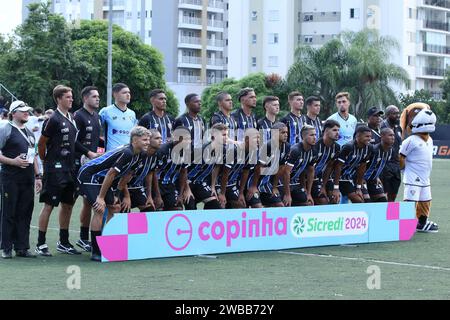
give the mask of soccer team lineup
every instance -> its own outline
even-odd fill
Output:
[[[201,98],[197,93],[185,96],[186,113],[177,118],[167,113],[167,98],[164,90],[156,89],[149,92],[149,112],[139,119],[129,106],[132,92],[126,84],[118,83],[112,87],[114,104],[101,109],[98,88],[90,86],[81,91],[83,106],[72,114],[73,90],[61,84],[53,89],[56,110],[34,110],[24,101],[13,101],[0,126],[1,246],[3,259],[47,257],[52,257],[54,249],[62,254],[77,255],[87,251],[92,261],[102,261],[102,253],[96,238],[102,236],[102,230],[115,214],[193,210],[213,210],[297,207],[366,203],[414,202],[418,232],[437,233],[438,225],[430,220],[431,204],[431,174],[433,158],[433,141],[430,135],[435,131],[436,117],[427,103],[413,103],[401,112],[397,106],[387,106],[384,110],[374,107],[369,109],[363,123],[350,114],[351,96],[345,91],[335,96],[336,112],[327,119],[319,119],[321,99],[315,96],[307,97],[296,91],[289,93],[288,100],[290,112],[280,119],[280,97],[265,96],[262,105],[266,116],[256,119],[257,97],[254,88],[242,88],[235,98],[225,91],[216,95],[217,108],[211,119],[205,119],[200,115],[202,108]],[[312,219],[308,225],[314,233],[328,228],[365,229],[367,222],[363,216],[352,219],[338,219],[328,225]],[[47,232],[53,210],[59,214],[59,240],[53,250],[47,243]],[[30,245],[30,234],[35,192],[43,206],[39,213],[36,244]],[[75,247],[69,240],[70,220],[80,219],[80,234]],[[72,212],[78,198],[83,202],[80,214]],[[233,98],[240,102],[239,106],[233,106]],[[398,194],[402,185],[404,194]]]

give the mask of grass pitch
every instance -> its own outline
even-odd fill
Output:
[[[0,260],[0,276],[1,282],[0,299],[121,299],[166,299],[170,300],[189,299],[275,300],[282,299],[450,299],[450,221],[448,213],[450,194],[450,160],[435,160],[432,176],[432,190],[433,196],[432,219],[439,224],[440,230],[438,234],[416,234],[412,241],[351,246],[325,247],[280,251],[229,254],[212,257],[188,257],[119,263],[101,264],[90,262],[88,254],[73,256],[62,255],[56,252],[55,245],[58,235],[58,223],[56,210],[52,215],[47,236],[48,243],[54,256],[50,258]],[[368,290],[368,269],[371,265],[379,267],[381,274],[381,289]],[[79,268],[81,276],[80,289],[70,290],[67,285],[71,275],[67,270],[72,266]],[[73,244],[78,238],[80,200],[76,205],[72,221],[70,237]],[[37,218],[42,205],[36,202],[31,233],[31,246],[35,245],[37,237]],[[403,199],[401,189],[399,199]]]

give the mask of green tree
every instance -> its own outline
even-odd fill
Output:
[[[322,116],[327,117],[333,113],[335,96],[341,89],[347,66],[346,62],[347,58],[343,45],[338,39],[333,39],[320,48],[315,48],[304,45],[298,47],[295,54],[295,61],[288,72],[287,79],[287,87],[292,91],[297,90],[303,93],[305,97],[312,95],[319,96],[322,100],[322,105],[321,112]]]
[[[81,79],[87,71],[86,66],[75,54],[70,39],[70,32],[63,17],[49,12],[50,3],[30,4],[29,18],[15,30],[14,48],[4,56],[3,67],[7,70],[14,70],[14,72],[7,72],[2,75],[4,82],[16,93],[18,97],[24,100],[34,107],[53,107],[52,90],[58,83],[72,86],[75,92],[79,92],[82,84]]]
[[[257,107],[255,112],[258,117],[263,117],[265,113],[262,104],[264,97],[270,95],[275,95],[280,97],[282,105],[286,95],[284,85],[281,77],[276,75],[270,75],[268,76],[262,73],[255,73],[257,74],[252,74],[239,80],[231,79],[233,78],[226,79],[222,82],[211,86],[204,90],[202,96],[202,116],[209,120],[213,114],[218,111],[218,107],[215,98],[217,94],[223,91],[227,92],[232,96],[233,100],[234,109],[240,108],[240,104],[236,97],[241,88],[250,87],[254,89],[257,96]]]
[[[355,105],[355,114],[359,117],[365,117],[367,109],[373,106],[384,106],[398,103],[396,95],[392,88],[390,87],[390,83],[395,83],[407,86],[409,79],[406,70],[394,64],[389,62],[393,51],[399,49],[399,45],[397,41],[390,37],[380,36],[377,30],[370,29],[366,29],[357,33],[351,32],[346,32],[342,34],[341,39],[347,53],[347,71],[343,84],[346,89],[352,93],[353,98]]]
[[[400,104],[401,110],[405,108],[409,105],[413,103],[419,102],[428,104],[436,115],[439,124],[446,124],[450,123],[450,107],[447,101],[441,101],[434,99],[433,95],[428,91],[423,89],[421,90],[416,90],[413,95],[407,94],[405,95],[401,93],[399,97],[401,105]]]
[[[148,94],[152,89],[159,88],[166,90],[168,97],[168,111],[175,116],[178,115],[178,102],[173,92],[167,88],[164,78],[164,70],[162,54],[152,47],[145,44],[135,35],[122,29],[118,26],[114,25],[113,30],[113,83],[120,82],[126,83],[130,88],[132,92],[132,100],[131,107],[140,116],[149,111],[149,103]],[[77,55],[87,66],[88,72],[83,79],[83,83],[95,85],[99,88],[102,97],[106,97],[107,69],[107,49],[108,27],[107,23],[103,21],[82,21],[80,27],[72,30],[72,39],[74,48]]]
[[[392,39],[388,37],[380,37],[377,31],[367,29],[357,33],[351,32],[345,32],[338,38],[330,41],[320,48],[313,48],[309,46],[301,46],[297,48],[294,63],[287,74],[287,86],[291,89],[299,89],[307,96],[312,94],[321,97],[323,107],[321,112],[323,117],[327,117],[334,112],[334,105],[335,95],[341,91],[351,92],[354,108],[351,112],[358,117],[364,117],[367,109],[372,106],[394,104],[398,103],[395,93],[390,86],[391,81],[407,85],[408,78],[405,70],[389,62],[392,50],[398,49],[398,44]]]

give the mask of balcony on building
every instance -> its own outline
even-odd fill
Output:
[[[179,83],[194,83],[196,84],[201,83],[201,79],[200,76],[183,75],[179,75],[178,80]]]
[[[202,10],[203,6],[202,0],[179,0],[179,2],[178,7],[181,9],[187,9],[198,10]]]
[[[195,17],[183,16],[180,22],[179,23],[179,28],[196,29],[201,30],[202,28],[202,22],[201,18],[197,17]]]
[[[195,56],[182,56],[180,60],[179,58],[178,65],[178,67],[181,68],[186,68],[201,69],[202,67],[202,61],[201,57]]]
[[[188,48],[197,49],[201,49],[201,39],[200,37],[186,36],[180,36],[179,39],[178,47]]]
[[[424,23],[424,27],[428,29],[438,30],[448,32],[450,32],[450,24],[446,22],[439,21],[433,20],[425,20]]]
[[[226,7],[224,2],[223,1],[215,0],[209,0],[208,3],[208,11],[220,13],[223,13]]]
[[[442,68],[424,67],[422,71],[423,71],[423,76],[439,77],[443,78],[446,70],[443,68]]]
[[[441,54],[450,54],[450,48],[449,46],[433,45],[425,43],[423,43],[423,52]]]
[[[418,4],[418,6],[430,6],[439,8],[448,9],[450,10],[450,0],[420,0]]]

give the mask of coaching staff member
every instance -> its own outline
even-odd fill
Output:
[[[43,188],[40,197],[40,202],[45,204],[39,216],[39,227],[38,242],[36,248],[36,253],[45,256],[51,256],[46,243],[46,233],[50,216],[53,209],[61,203],[59,214],[60,230],[60,241],[57,242],[57,251],[68,254],[81,254],[69,243],[69,225],[74,203],[75,182],[73,177],[73,173],[75,161],[75,147],[78,130],[75,122],[69,111],[72,107],[73,97],[71,88],[60,85],[54,88],[53,93],[54,100],[57,104],[57,109],[44,125],[41,137],[38,144],[39,155],[43,162],[44,173],[43,180]]]
[[[2,258],[8,259],[12,257],[12,247],[16,252],[16,256],[30,258],[30,257],[37,257],[30,252],[29,236],[30,226],[34,205],[33,189],[35,182],[35,173],[37,173],[37,165],[35,161],[35,139],[33,133],[27,129],[25,125],[29,117],[29,112],[33,109],[26,105],[23,101],[16,101],[11,104],[10,122],[0,128],[0,162],[2,165],[0,180],[1,202],[0,213],[0,240],[2,252]],[[41,184],[41,179],[36,180],[36,189],[40,192]]]

